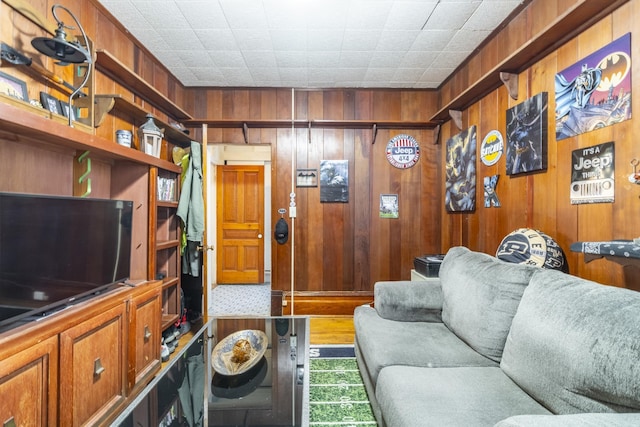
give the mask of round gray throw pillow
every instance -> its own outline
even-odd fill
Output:
[[[514,263],[532,265],[544,268],[559,270],[568,273],[568,264],[564,253],[562,249],[555,240],[541,231],[527,228],[520,228],[507,235],[500,244],[496,253],[496,257],[504,261]]]

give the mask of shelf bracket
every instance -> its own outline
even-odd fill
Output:
[[[242,130],[245,144],[248,144],[248,126],[246,122],[244,122],[243,125]]]
[[[462,130],[462,111],[458,110],[449,110],[449,114],[454,123],[459,130]]]
[[[377,135],[378,127],[377,129],[377,124],[374,123],[372,126],[372,145],[375,144],[376,139]]]
[[[517,100],[518,98],[518,78],[519,80],[518,74],[511,73],[505,72],[500,72],[500,79],[506,87],[509,94],[512,99]]]
[[[95,121],[94,126],[99,127],[103,123],[105,119],[107,114],[112,110],[115,104],[115,97],[108,97],[96,97],[94,101],[95,105]]]
[[[441,126],[439,123],[434,129],[434,145],[438,145],[440,142],[440,138]]]

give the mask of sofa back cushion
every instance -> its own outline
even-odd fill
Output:
[[[443,297],[442,319],[448,328],[475,350],[486,357],[499,362],[501,358],[506,338],[523,292],[531,276],[540,267],[508,263],[486,254],[472,251],[463,247],[454,247],[447,252],[440,269],[440,275]]]
[[[507,375],[530,395],[556,414],[566,414],[580,412],[638,412],[640,408],[640,293],[626,289],[607,286],[551,270],[540,270],[532,277],[531,282],[524,294],[505,346],[501,367]]]

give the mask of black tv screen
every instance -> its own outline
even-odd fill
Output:
[[[0,328],[27,318],[37,318],[84,297],[101,292],[116,283],[122,282],[129,278],[131,250],[132,201],[4,193],[0,193]]]

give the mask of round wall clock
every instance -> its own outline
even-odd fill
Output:
[[[386,156],[389,163],[393,166],[402,169],[413,167],[418,161],[420,156],[420,150],[418,142],[411,136],[404,134],[396,136],[389,141],[386,148]]]

